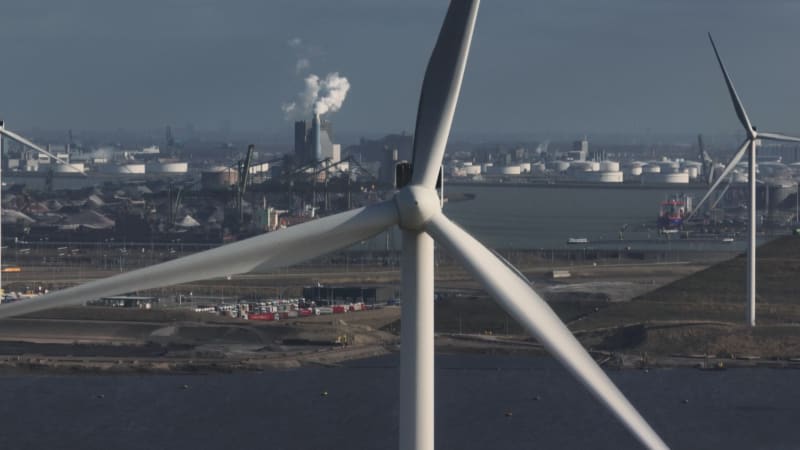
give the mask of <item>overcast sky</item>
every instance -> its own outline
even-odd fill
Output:
[[[227,119],[235,129],[276,131],[288,126],[280,105],[296,98],[306,73],[325,74],[336,71],[350,80],[351,88],[341,110],[331,117],[340,130],[382,132],[412,130],[422,75],[448,2],[441,0],[24,0],[0,0],[0,115],[13,129],[132,129],[191,124],[201,128],[217,128]],[[563,0],[495,0],[482,3],[454,131],[519,132],[715,132],[736,130],[736,120],[705,33],[711,30],[755,125],[767,130],[800,131],[800,2],[771,0]],[[311,66],[297,74],[298,57],[307,57]],[[304,43],[297,49],[287,43],[297,37]]]

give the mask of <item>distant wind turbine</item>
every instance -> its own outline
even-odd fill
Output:
[[[646,448],[667,449],[666,445],[597,364],[542,298],[535,293],[527,282],[470,235],[443,215],[435,186],[440,170],[462,81],[478,9],[479,0],[452,0],[424,77],[414,139],[413,170],[410,184],[399,191],[391,200],[327,217],[171,261],[81,285],[28,300],[0,306],[0,318],[23,314],[57,306],[80,304],[91,299],[198,280],[292,265],[356,243],[398,224],[402,230],[401,291],[403,296],[401,341],[399,447],[403,450],[433,450],[434,443],[434,239],[462,263],[510,315],[514,317],[588,389],[606,408],[612,412]]]
[[[755,308],[756,294],[756,177],[757,162],[756,157],[757,139],[769,140],[783,142],[800,142],[800,138],[777,133],[759,131],[752,125],[723,63],[710,32],[708,36],[725,80],[729,94],[738,118],[747,135],[742,145],[722,172],[694,209],[688,218],[690,220],[715,190],[728,176],[749,149],[748,166],[748,175],[749,199],[748,203],[749,223],[749,237],[747,251],[747,294],[748,304],[746,319],[749,326],[754,327],[756,323],[756,312]]]
[[[53,159],[56,163],[64,165],[71,168],[75,172],[86,176],[85,172],[81,169],[73,165],[41,147],[29,140],[18,134],[6,129],[3,121],[0,121],[0,137],[4,136],[9,139],[17,142],[23,145],[33,149],[48,156]]]

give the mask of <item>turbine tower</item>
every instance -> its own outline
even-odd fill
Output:
[[[697,205],[687,220],[691,219],[709,197],[726,178],[748,150],[748,179],[749,197],[748,204],[749,222],[749,234],[747,252],[747,299],[748,303],[746,315],[747,324],[753,328],[756,323],[756,228],[757,224],[756,207],[756,171],[757,167],[756,156],[757,143],[758,139],[782,142],[800,142],[800,138],[777,133],[759,131],[752,125],[730,77],[723,63],[710,32],[708,36],[726,83],[728,91],[738,118],[745,131],[747,136],[741,146],[716,180]]]
[[[667,449],[666,445],[597,364],[541,297],[534,292],[529,284],[490,251],[444,215],[435,189],[460,89],[475,24],[479,0],[452,0],[424,77],[416,125],[411,182],[390,200],[330,216],[178,259],[44,295],[33,299],[0,306],[0,318],[23,314],[57,306],[81,304],[87,300],[139,290],[292,265],[356,243],[398,224],[403,231],[401,283],[403,300],[401,342],[399,445],[401,450],[432,450],[434,446],[434,240],[461,262],[507,312],[513,316],[611,412],[621,421],[643,446],[652,449]]]

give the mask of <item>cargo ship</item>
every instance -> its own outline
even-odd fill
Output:
[[[660,204],[660,209],[657,223],[659,230],[676,230],[681,229],[691,210],[691,197],[681,194],[671,196]]]

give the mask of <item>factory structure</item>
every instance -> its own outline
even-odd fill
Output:
[[[315,114],[310,122],[305,120],[296,121],[294,125],[294,161],[296,165],[305,165],[319,163],[324,161],[328,161],[332,164],[341,162],[341,145],[333,143],[333,130],[332,123],[327,120],[322,120],[318,114]]]

